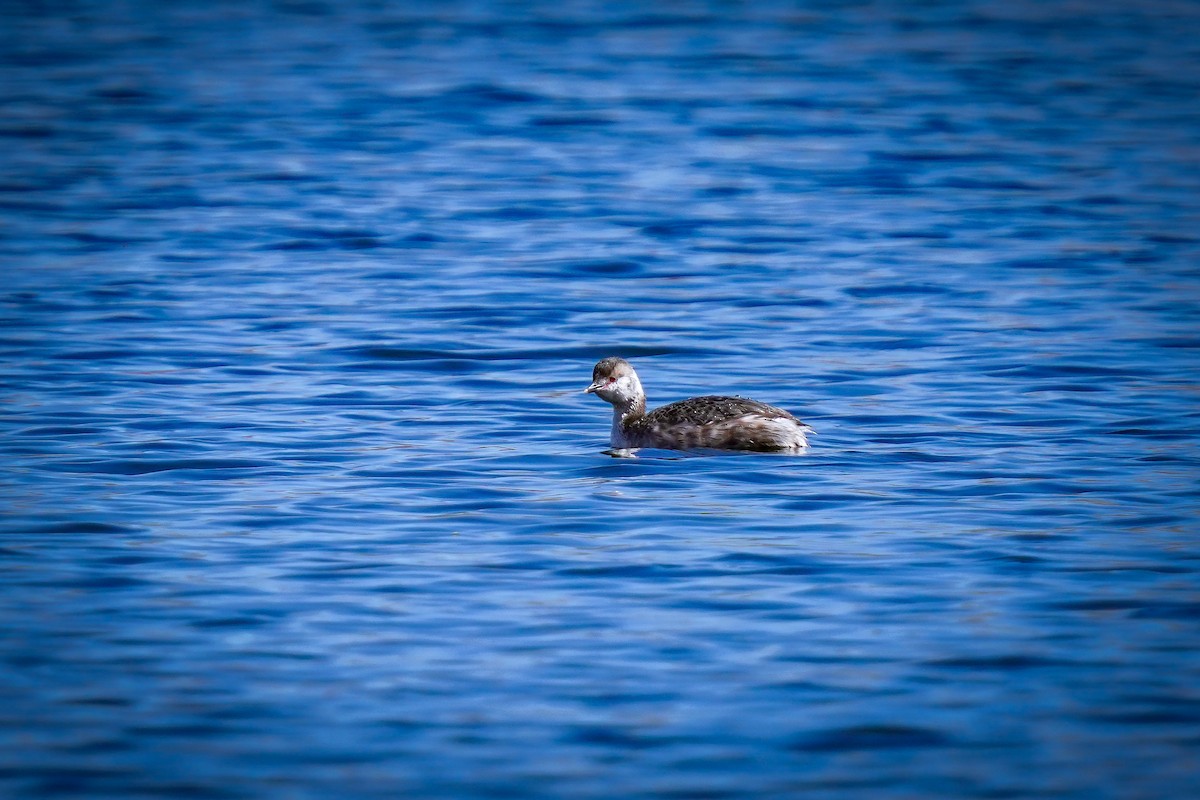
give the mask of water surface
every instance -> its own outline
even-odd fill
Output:
[[[8,797],[652,797],[1139,798],[1188,796],[1200,778],[1200,580],[1196,536],[1200,245],[1200,7],[1154,0],[1094,7],[1071,3],[613,4],[72,3],[54,11],[7,10],[0,26],[0,373],[4,468],[0,554],[0,791]],[[630,358],[655,403],[723,391],[790,408],[820,432],[806,456],[607,456],[608,407],[581,393],[598,358]]]

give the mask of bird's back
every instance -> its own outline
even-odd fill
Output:
[[[812,429],[785,410],[745,398],[721,396],[702,396],[666,405],[631,421],[627,427],[627,435],[640,446],[679,449],[709,448],[764,451],[795,450],[807,447],[806,435]]]

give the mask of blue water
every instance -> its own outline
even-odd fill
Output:
[[[0,794],[6,797],[387,798],[1180,798],[1200,779],[1200,456],[1200,5],[1190,2],[581,3],[128,2],[7,5],[0,20],[0,455]],[[606,455],[609,408],[581,391],[597,358],[630,358],[656,404],[702,393],[738,393],[788,408],[819,430],[808,455]]]

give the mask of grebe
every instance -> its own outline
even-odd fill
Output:
[[[645,392],[633,367],[621,357],[608,357],[597,363],[593,371],[593,383],[583,391],[594,394],[614,406],[610,444],[617,449],[644,447],[681,450],[699,448],[756,451],[800,451],[807,447],[807,434],[813,432],[812,428],[784,410],[749,399],[723,396],[702,396],[666,405],[647,413]]]

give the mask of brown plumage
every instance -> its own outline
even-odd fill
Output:
[[[702,396],[666,405],[646,414],[645,394],[635,371],[623,358],[611,357],[598,362],[593,371],[593,382],[585,391],[596,394],[615,407],[610,442],[614,448],[640,448],[691,449],[704,448],[761,451],[798,451],[807,447],[807,435],[813,429],[785,410],[745,398],[722,396]]]

